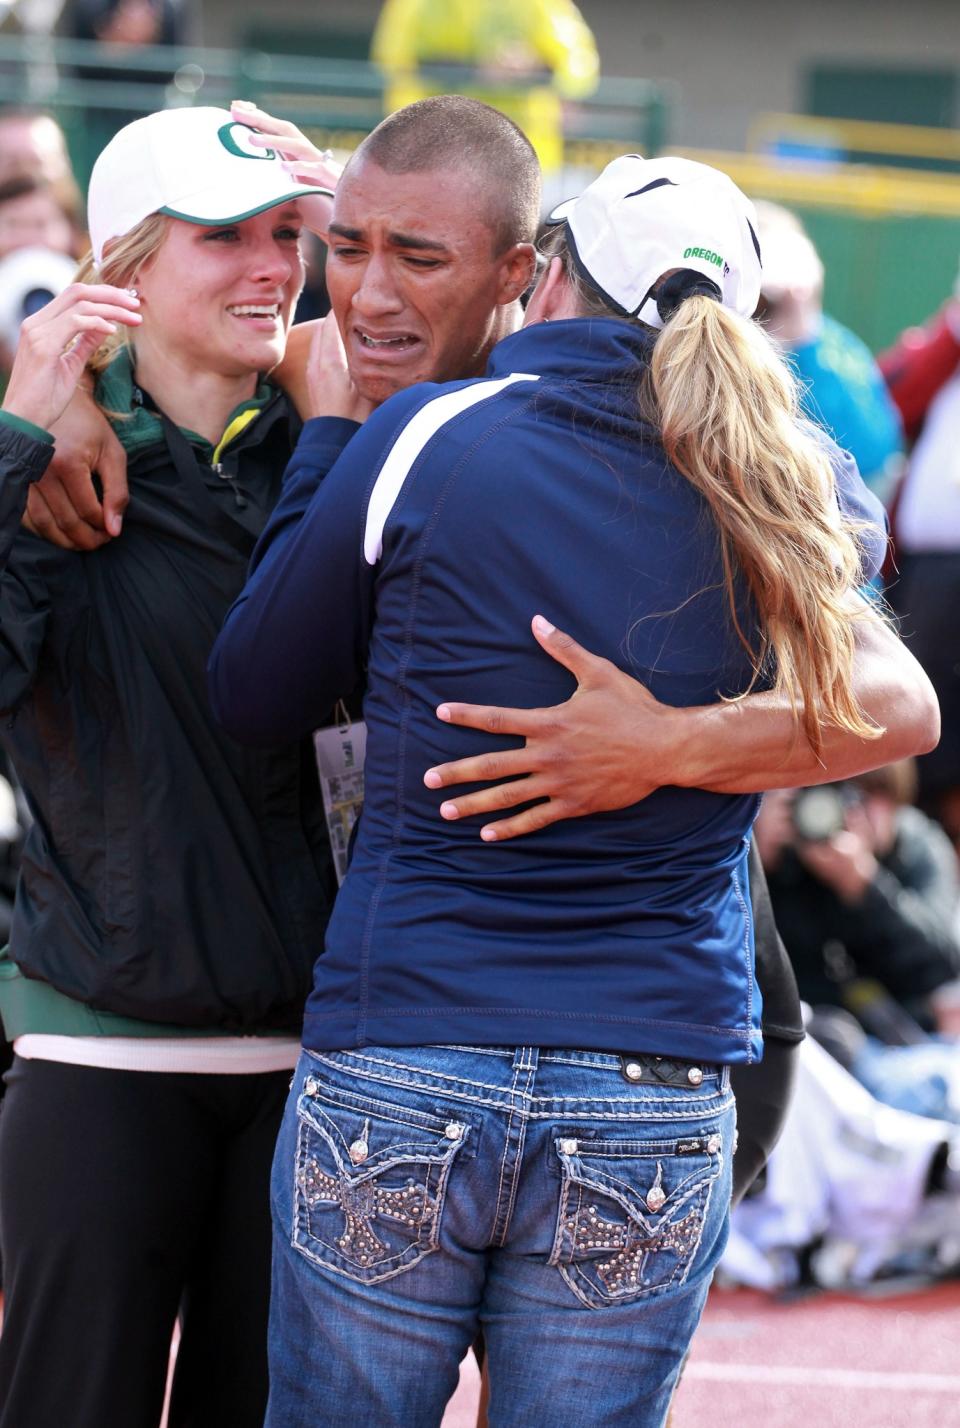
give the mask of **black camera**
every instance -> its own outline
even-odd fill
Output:
[[[799,840],[813,843],[825,842],[844,829],[848,810],[861,800],[859,791],[849,784],[836,783],[812,787],[798,791],[791,806],[791,817],[794,833]]]

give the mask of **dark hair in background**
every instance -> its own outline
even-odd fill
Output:
[[[51,183],[62,208],[72,222],[79,223],[83,208],[80,192],[71,165],[63,128],[49,111],[27,105],[21,106],[0,106],[0,172],[6,178],[23,174]],[[11,142],[10,125],[38,126],[51,137],[51,148],[57,152],[55,167],[57,173],[49,174],[36,172],[34,155],[20,152],[15,139]]]
[[[530,142],[513,121],[491,106],[465,96],[443,95],[417,101],[387,117],[359,146],[352,162],[367,158],[389,173],[401,173],[464,170],[477,176],[489,192],[489,223],[493,233],[496,254],[519,242],[534,242],[540,214],[541,179],[539,163]]]
[[[51,193],[56,197],[52,186],[46,179],[24,172],[13,175],[0,184],[0,205],[37,193]]]
[[[76,225],[79,218],[77,203],[73,200],[78,197],[71,182],[52,182],[38,175],[24,172],[14,174],[0,182],[0,207],[21,198],[36,194],[48,194],[53,200],[70,223]]]

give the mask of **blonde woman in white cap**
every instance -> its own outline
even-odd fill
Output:
[[[757,797],[662,787],[642,802],[484,847],[470,818],[442,825],[430,767],[471,751],[477,741],[434,714],[438,691],[477,704],[491,685],[514,707],[556,705],[570,690],[562,666],[531,652],[522,630],[538,608],[671,705],[715,706],[761,686],[784,690],[814,747],[834,725],[868,741],[877,731],[851,692],[855,585],[879,562],[883,536],[840,515],[830,449],[798,421],[790,375],[750,317],[759,295],[760,263],[750,205],[726,177],[699,164],[624,156],[568,208],[521,330],[498,344],[484,378],[397,393],[355,431],[352,390],[329,350],[317,394],[329,416],[306,424],[283,497],[210,660],[212,702],[227,731],[253,743],[306,730],[366,671],[367,764],[364,815],[316,974],[275,1165],[270,1427],[438,1423],[464,1351],[482,1328],[490,1360],[491,1425],[660,1426],[726,1236],[735,1119],[728,1073],[762,1054],[745,859]],[[360,261],[349,230],[329,261]]]
[[[0,692],[5,738],[35,818],[23,857],[10,949],[0,964],[0,1015],[16,1053],[0,1130],[0,1214],[6,1296],[0,1352],[0,1423],[5,1428],[157,1428],[178,1311],[182,1330],[169,1424],[260,1428],[266,1397],[265,1323],[269,1276],[268,1175],[273,1143],[297,1047],[300,1012],[331,891],[322,809],[304,749],[295,741],[244,751],[214,728],[204,697],[205,658],[275,497],[299,424],[285,396],[263,379],[280,358],[303,275],[299,239],[309,204],[327,204],[227,111],[203,108],[155,113],[124,128],[98,158],[89,189],[90,283],[71,286],[25,323],[0,419]],[[128,453],[131,495],[121,539],[93,553],[59,550],[18,528],[28,490],[48,465],[53,424],[89,363],[100,372],[97,393]]]

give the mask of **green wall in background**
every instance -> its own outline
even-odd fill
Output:
[[[806,112],[811,115],[913,125],[953,127],[958,121],[959,76],[951,65],[915,67],[905,63],[885,66],[868,63],[830,63],[811,65],[806,82]]]
[[[919,324],[939,307],[954,287],[960,259],[960,217],[897,216],[870,217],[843,211],[797,207],[793,209],[799,214],[820,254],[826,272],[824,307],[831,315],[854,330],[876,352],[889,345],[905,327]]]

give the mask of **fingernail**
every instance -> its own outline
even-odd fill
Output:
[[[231,102],[231,107],[249,110],[255,109],[257,107],[253,102],[241,99],[236,99]]]
[[[437,708],[436,713],[437,717],[442,720],[449,721],[451,717],[451,712],[449,706],[442,705]]]
[[[455,803],[451,802],[444,802],[440,807],[440,813],[442,817],[448,820],[456,820],[459,816],[459,811]]]
[[[495,829],[491,827],[488,827],[481,830],[481,839],[486,842],[492,842],[497,840],[498,835]]]
[[[110,535],[117,536],[121,533],[122,527],[122,516],[118,514],[111,514],[107,519],[107,525]]]
[[[442,786],[442,781],[437,770],[431,769],[424,774],[424,783],[428,788],[435,789]]]
[[[533,626],[537,633],[546,636],[550,635],[555,631],[555,626],[548,622],[545,618],[540,615],[535,615],[533,622]]]

